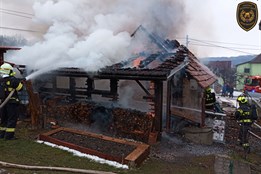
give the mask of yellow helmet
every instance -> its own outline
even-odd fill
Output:
[[[0,68],[0,72],[4,74],[8,74],[8,75],[12,73],[13,69],[13,68],[9,63],[5,63],[3,64],[2,64]]]
[[[206,90],[207,93],[211,93],[211,88],[209,87],[207,87]]]
[[[248,102],[249,101],[245,98],[247,97],[241,96],[240,95],[237,99],[238,102],[243,104]]]

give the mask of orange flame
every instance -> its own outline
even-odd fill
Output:
[[[143,59],[145,59],[143,57],[139,57],[133,61],[133,67],[138,67]]]

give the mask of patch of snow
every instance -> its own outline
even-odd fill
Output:
[[[231,105],[231,107],[236,107],[234,108],[238,107],[237,101],[236,100],[239,95],[242,95],[242,92],[236,91],[234,91],[233,96],[232,98],[222,96],[218,95],[217,98],[217,100],[221,102],[222,104],[222,102],[226,103],[230,103]]]
[[[96,156],[83,153],[80,152],[76,150],[68,148],[68,147],[57,145],[52,143],[39,140],[35,141],[38,143],[47,145],[52,147],[57,148],[70,152],[74,155],[76,156],[83,157],[87,158],[99,163],[103,164],[107,164],[111,166],[113,166],[117,168],[129,169],[128,165],[124,165],[117,162],[104,159]]]

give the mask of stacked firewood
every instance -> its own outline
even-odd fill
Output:
[[[102,107],[94,103],[88,103],[84,102],[84,103],[79,102],[75,103],[63,102],[59,101],[59,99],[51,99],[45,102],[45,107],[44,113],[47,117],[56,119],[60,123],[65,122],[76,123],[80,123],[92,127],[92,124],[95,124],[94,121],[103,121],[105,120],[98,119],[94,120],[98,111],[102,114],[103,111],[105,115],[109,113],[112,119],[112,123],[110,123],[108,132],[112,132],[115,135],[119,137],[133,139],[138,141],[147,142],[149,137],[149,135],[152,129],[153,119],[152,115],[148,113],[139,111],[138,110],[119,108],[110,108],[98,109]]]
[[[58,120],[69,121],[81,123],[89,125],[91,121],[90,117],[92,112],[95,107],[93,104],[83,103],[68,103],[58,102],[54,100],[49,100],[51,101],[46,102],[45,113],[48,117],[50,117],[54,118]]]
[[[146,142],[148,141],[149,133],[150,133],[152,128],[153,118],[150,114],[143,112],[142,112],[135,110],[120,108],[117,108],[113,109],[112,113],[114,120],[114,126],[113,126],[116,131],[118,135],[127,138],[129,138],[141,141]]]
[[[85,103],[75,103],[77,104],[72,104],[72,106],[69,106],[69,114],[71,115],[69,115],[71,119],[75,119],[75,121],[77,121],[81,123],[84,123],[88,125],[89,125],[91,121],[90,117],[91,118],[92,111],[94,110],[95,106],[93,104]]]

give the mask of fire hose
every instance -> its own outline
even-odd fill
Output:
[[[9,94],[5,100],[4,100],[2,104],[1,102],[0,109],[9,101],[9,100],[13,94],[15,90],[14,88]]]
[[[39,166],[22,165],[19,164],[9,163],[1,161],[0,160],[0,165],[4,166],[2,167],[13,168],[25,169],[32,170],[41,170],[58,171],[71,172],[78,173],[95,174],[116,174],[112,172],[97,171],[95,170],[89,170],[81,169],[71,168],[61,167]]]

